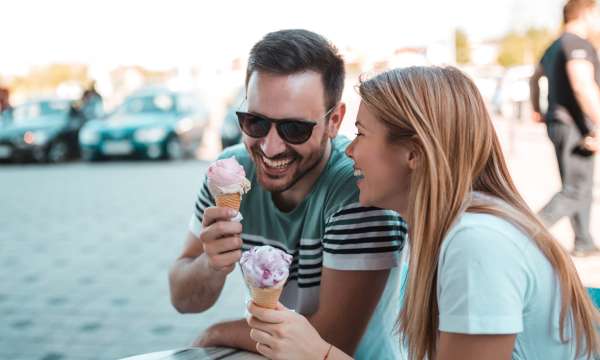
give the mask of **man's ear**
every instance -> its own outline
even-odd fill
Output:
[[[336,137],[346,112],[346,106],[344,102],[340,102],[337,106],[332,112],[329,116],[329,119],[327,128],[328,136],[332,139]]]

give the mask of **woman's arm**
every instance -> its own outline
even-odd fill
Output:
[[[476,360],[480,359],[493,360],[510,360],[512,356],[516,336],[515,334],[501,335],[473,335],[443,332],[440,332],[438,347],[438,351],[435,360]]]

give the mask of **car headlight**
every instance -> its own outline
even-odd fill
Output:
[[[25,144],[32,145],[41,145],[45,144],[48,140],[49,139],[49,135],[45,132],[41,131],[37,131],[31,132],[32,131],[27,131],[23,136],[23,140]]]
[[[164,128],[150,128],[148,129],[141,129],[136,131],[134,135],[134,140],[141,142],[155,142],[160,141],[166,136],[167,132]]]
[[[98,133],[98,132],[91,130],[82,130],[79,135],[79,139],[80,143],[84,144],[88,144],[91,145],[96,144],[100,141],[100,137]]]

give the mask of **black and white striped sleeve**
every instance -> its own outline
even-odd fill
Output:
[[[194,212],[190,220],[189,227],[189,231],[198,237],[201,231],[202,227],[202,223],[204,211],[207,207],[215,206],[215,201],[208,188],[207,183],[206,177],[202,186],[197,196],[195,203]]]
[[[379,270],[392,268],[400,264],[401,252],[407,239],[407,226],[405,222],[396,212],[370,207],[362,207],[357,203],[353,203],[338,210],[326,221],[323,243],[323,266],[334,269],[343,270]]]

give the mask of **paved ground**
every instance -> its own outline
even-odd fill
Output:
[[[78,163],[55,166],[0,166],[0,359],[112,359],[134,354],[180,347],[189,343],[203,328],[220,319],[238,317],[243,311],[244,293],[239,274],[234,274],[215,309],[200,315],[178,315],[170,305],[167,281],[167,270],[181,248],[198,184],[206,168],[206,162],[187,161],[175,163],[156,162]],[[515,180],[534,209],[540,208],[559,186],[552,150],[541,126],[521,126],[512,132],[508,122],[498,121],[498,128],[508,153]],[[600,257],[575,260],[585,284],[600,287]],[[595,194],[593,232],[600,241],[600,174],[598,174]],[[569,248],[572,235],[566,220],[552,230],[565,246]]]

